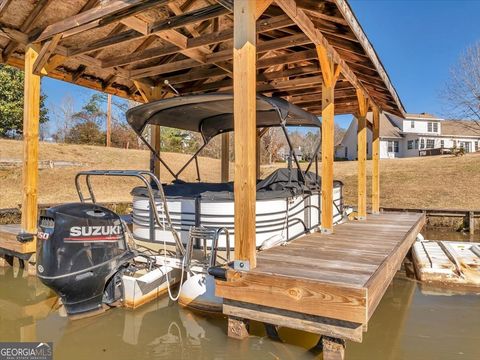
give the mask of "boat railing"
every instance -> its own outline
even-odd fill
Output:
[[[138,179],[143,182],[147,190],[151,214],[153,215],[151,221],[152,228],[154,229],[156,223],[160,228],[171,232],[176,244],[177,251],[181,256],[185,256],[185,249],[178,233],[174,228],[171,219],[168,209],[167,201],[164,192],[162,184],[155,175],[151,172],[143,170],[91,170],[78,172],[75,178],[75,186],[81,203],[89,201],[96,204],[96,198],[91,181],[91,177],[97,176],[120,177],[133,177]],[[89,194],[87,198],[83,195],[80,181],[83,177]],[[155,198],[160,197],[161,210],[164,216],[160,217]],[[155,197],[152,185],[156,187],[157,194]]]

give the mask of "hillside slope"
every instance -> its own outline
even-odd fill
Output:
[[[388,160],[381,160],[381,205],[387,207],[441,208],[458,209],[480,209],[480,153],[458,157],[447,156]],[[142,150],[129,150],[92,146],[40,143],[40,160],[63,161],[81,163],[77,166],[40,169],[39,185],[39,203],[57,203],[77,200],[74,184],[74,176],[79,170],[90,169],[147,169],[149,164],[149,152]],[[14,207],[21,203],[21,166],[0,168],[0,208]],[[94,186],[97,190],[99,201],[131,201],[129,193],[132,187],[138,184],[135,180],[129,181],[112,178],[103,178],[94,180]],[[335,178],[345,183],[344,195],[346,204],[356,204],[357,162],[336,162],[335,167]],[[200,157],[199,162],[203,181],[215,182],[220,180],[220,160]],[[22,160],[22,141],[0,140],[0,162],[7,160]],[[165,160],[174,170],[178,170],[188,159],[189,155],[173,153],[163,153]],[[182,180],[193,181],[197,178],[193,162],[183,173]],[[282,163],[271,166],[262,166],[263,176],[278,168],[286,165]],[[165,169],[162,173],[162,182],[172,181]],[[371,175],[371,161],[367,165]],[[370,191],[370,177],[368,187]]]

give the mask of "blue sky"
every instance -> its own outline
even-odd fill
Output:
[[[448,78],[449,70],[456,62],[461,54],[467,47],[480,40],[480,0],[408,0],[350,0],[350,4],[363,28],[378,54],[407,111],[412,113],[427,112],[442,116],[447,115],[439,94]],[[43,90],[48,96],[47,104],[50,108],[56,103],[60,103],[63,97],[68,94],[74,98],[76,107],[80,108],[93,92],[85,88],[46,78],[42,82]],[[352,116],[342,116],[335,119],[343,127],[347,127]]]

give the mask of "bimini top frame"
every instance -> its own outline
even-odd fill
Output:
[[[131,109],[126,112],[127,120],[137,134],[141,134],[147,125],[157,125],[199,132],[206,141],[221,133],[233,131],[233,94],[206,94],[202,95],[179,96],[148,103]],[[283,123],[287,126],[294,126],[321,127],[321,122],[316,116],[280,98],[268,97],[258,94],[256,105],[258,128],[279,126]]]
[[[129,124],[157,158],[176,179],[192,160],[196,160],[199,153],[209,142],[212,138],[219,134],[229,132],[234,130],[233,108],[234,94],[212,94],[180,96],[147,103],[131,109],[127,111],[126,116]],[[147,125],[157,125],[197,132],[202,136],[204,143],[184,166],[175,174],[142,135]],[[293,153],[292,145],[286,127],[291,126],[315,127],[319,129],[319,136],[316,149],[317,154],[320,145],[321,133],[321,122],[318,117],[281,98],[269,97],[257,94],[256,109],[257,115],[256,124],[257,128],[278,127],[282,128],[291,151]],[[293,156],[298,168],[301,169],[295,156]]]

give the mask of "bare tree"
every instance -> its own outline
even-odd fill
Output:
[[[263,136],[261,140],[261,144],[262,148],[261,153],[261,162],[264,163],[271,164],[275,161],[280,160],[279,153],[280,149],[284,146],[285,142],[284,137],[280,128],[269,128]]]
[[[55,141],[60,142],[64,142],[66,135],[69,131],[73,124],[72,119],[74,112],[74,99],[69,93],[62,98],[60,105],[54,105],[51,111],[54,119],[56,130],[55,134],[53,134]]]
[[[474,120],[471,124],[480,127],[480,40],[477,43],[470,47],[461,55],[457,64],[450,70],[450,77],[441,96],[447,104],[450,117]]]

